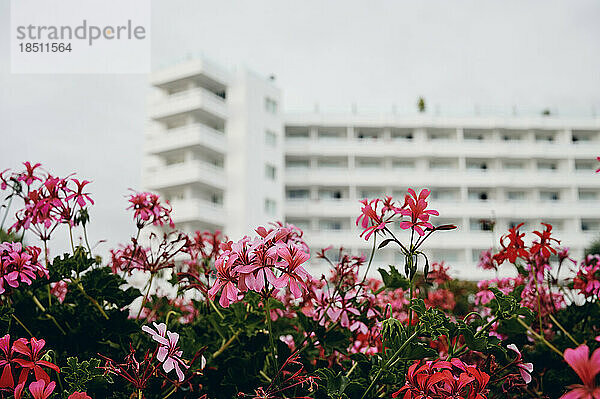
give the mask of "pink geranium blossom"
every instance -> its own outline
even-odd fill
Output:
[[[155,341],[159,343],[159,346],[157,354],[157,359],[162,363],[164,371],[168,373],[175,368],[179,381],[184,381],[184,374],[181,368],[189,369],[189,366],[185,364],[181,358],[183,354],[178,345],[179,334],[167,330],[166,324],[162,323],[159,324],[153,323],[155,330],[147,326],[143,326],[142,330],[150,334]]]
[[[520,374],[527,385],[531,382],[532,378],[530,373],[533,372],[533,363],[522,363],[522,357],[521,353],[518,349],[515,344],[511,344],[506,347],[512,350],[517,354],[517,358],[513,361],[519,369]]]
[[[136,222],[136,226],[140,229],[150,224],[157,226],[167,224],[172,228],[175,226],[171,217],[171,207],[168,201],[162,202],[158,194],[146,192],[145,192],[131,194],[128,201],[131,205],[126,209],[133,209],[134,213],[134,219]]]
[[[561,399],[596,399],[600,398],[600,387],[597,387],[595,381],[596,377],[600,372],[600,349],[596,349],[590,358],[589,353],[589,347],[586,345],[581,345],[574,349],[568,348],[564,353],[564,359],[578,375],[583,383],[570,386],[570,391],[561,396]]]
[[[33,398],[34,399],[47,399],[51,395],[54,390],[56,386],[56,382],[48,382],[42,379],[35,381],[29,385],[29,390]]]
[[[408,188],[408,193],[405,198],[405,202],[409,209],[404,208],[397,211],[404,216],[410,217],[410,220],[400,222],[400,228],[405,229],[413,229],[421,236],[425,236],[424,228],[428,228],[433,229],[433,225],[428,221],[431,215],[437,216],[440,214],[435,210],[427,210],[428,203],[425,199],[430,195],[430,191],[426,189],[420,191],[419,196],[412,188]]]

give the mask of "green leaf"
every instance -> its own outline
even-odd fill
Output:
[[[390,269],[389,273],[385,269],[379,268],[377,269],[381,275],[386,289],[393,290],[400,288],[407,290],[410,286],[410,281],[400,274],[394,265],[389,265]]]

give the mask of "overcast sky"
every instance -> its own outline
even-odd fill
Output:
[[[349,111],[353,102],[360,111],[390,112],[394,103],[399,111],[413,110],[417,97],[424,96],[431,108],[438,108],[442,114],[472,114],[476,105],[482,110],[505,112],[515,106],[519,112],[535,112],[548,107],[562,115],[591,115],[593,108],[600,114],[600,1],[401,1],[351,0],[329,1],[231,1],[166,0],[152,2],[152,60],[154,69],[193,54],[201,54],[227,67],[246,66],[261,74],[274,74],[284,93],[284,108],[288,110],[312,110],[317,102],[321,110]],[[59,175],[74,172],[94,183],[89,187],[98,203],[92,210],[91,240],[108,239],[103,249],[126,239],[135,230],[125,209],[127,188],[139,188],[148,76],[137,75],[10,75],[8,53],[9,1],[0,0],[0,169],[15,167],[24,160],[40,162]]]

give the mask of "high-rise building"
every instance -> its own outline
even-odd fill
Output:
[[[360,210],[359,199],[391,195],[402,202],[407,187],[431,189],[430,206],[440,212],[433,224],[451,223],[458,226],[458,230],[434,235],[425,247],[431,260],[443,260],[455,266],[463,278],[477,278],[474,266],[482,250],[492,247],[510,226],[523,222],[529,232],[543,222],[552,224],[557,236],[578,256],[600,232],[600,176],[594,174],[600,152],[600,118],[566,119],[549,116],[496,118],[484,117],[450,118],[420,114],[411,117],[326,114],[282,114],[281,93],[270,79],[261,78],[248,71],[229,72],[206,61],[190,61],[153,74],[152,85],[156,88],[150,111],[151,125],[145,147],[144,181],[146,188],[159,192],[172,202],[175,222],[185,229],[223,229],[232,239],[251,233],[254,227],[276,220],[284,220],[303,229],[307,241],[313,250],[328,246],[343,246],[353,253],[369,252],[372,244],[360,238],[355,222]],[[403,259],[390,249],[377,252],[374,265],[402,263]],[[397,226],[392,226],[399,236],[409,239]]]
[[[248,70],[228,71],[206,60],[196,60],[181,63],[153,74],[151,80],[153,91],[149,99],[150,120],[144,150],[143,184],[146,189],[158,192],[172,203],[174,221],[184,230],[223,230],[233,237],[242,235],[267,220],[284,220],[283,141],[283,120],[281,112],[281,93],[272,80],[260,77]]]

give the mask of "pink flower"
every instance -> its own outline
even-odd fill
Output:
[[[222,290],[221,296],[219,302],[222,307],[228,307],[230,303],[237,302],[239,290],[236,285],[238,281],[238,273],[234,272],[233,267],[234,263],[237,258],[236,254],[231,254],[227,257],[221,256],[215,262],[215,267],[217,271],[216,281],[208,292],[210,299],[213,300],[218,292]]]
[[[160,198],[157,194],[146,192],[136,193],[131,195],[128,200],[131,204],[127,209],[134,209],[134,218],[136,222],[136,226],[140,229],[149,224],[158,225],[163,226],[166,222],[171,228],[175,227],[171,217],[171,208],[167,200],[165,206],[161,203]]]
[[[533,370],[533,363],[522,363],[522,356],[515,344],[511,344],[506,347],[517,353],[517,358],[513,361],[519,369],[521,376],[527,385],[531,382],[532,378],[530,374]]]
[[[26,171],[18,176],[17,180],[19,181],[23,181],[27,186],[30,186],[33,182],[37,180],[41,180],[40,178],[35,175],[35,170],[42,165],[40,163],[36,163],[36,164],[32,166],[30,162],[25,162],[22,164],[26,167]]]
[[[428,228],[432,229],[433,225],[429,221],[430,214],[437,216],[440,214],[435,210],[426,210],[428,204],[426,200],[430,193],[430,191],[426,189],[421,190],[418,196],[412,188],[408,188],[408,193],[405,198],[405,202],[409,209],[404,208],[397,211],[404,216],[409,216],[411,221],[402,221],[400,224],[400,228],[405,229],[413,229],[421,236],[425,235],[423,228]]]
[[[147,326],[143,326],[142,330],[150,334],[154,340],[158,342],[159,346],[157,354],[157,359],[163,364],[163,368],[166,373],[168,373],[175,368],[179,381],[184,381],[184,374],[180,367],[187,369],[189,366],[185,364],[181,358],[183,353],[177,345],[179,337],[179,334],[166,330],[166,324],[162,323],[158,324],[153,322],[156,332]]]
[[[57,297],[59,302],[63,303],[64,300],[68,291],[68,282],[64,280],[63,280],[50,284],[51,288],[51,294]]]
[[[595,380],[597,374],[600,373],[600,349],[596,349],[590,359],[589,354],[589,347],[586,345],[581,345],[574,349],[568,348],[564,353],[564,359],[578,375],[582,381],[583,385],[578,384],[570,386],[570,391],[563,395],[560,399],[596,399],[600,398],[600,387],[596,387]]]
[[[302,266],[311,256],[293,245],[278,244],[276,247],[277,249],[277,253],[283,260],[275,264],[282,269],[283,267],[282,274],[277,280],[278,286],[282,287],[288,285],[290,290],[296,298],[302,297],[301,287],[306,288],[305,281],[309,279],[310,275]]]
[[[361,238],[365,234],[365,240],[369,240],[370,236],[377,231],[385,228],[387,221],[383,221],[383,210],[382,215],[378,215],[376,210],[380,199],[374,199],[369,202],[366,198],[360,201],[364,205],[361,209],[361,213],[356,220],[356,225],[360,225],[364,230],[360,235]]]
[[[80,181],[74,178],[70,180],[76,183],[77,191],[73,191],[72,194],[68,195],[64,200],[68,201],[72,199],[75,199],[77,203],[80,207],[84,207],[86,205],[86,201],[93,205],[94,201],[90,198],[89,193],[84,193],[83,190],[85,186],[91,182],[86,180]]]
[[[52,381],[48,383],[47,381],[41,379],[33,382],[29,385],[29,389],[34,399],[47,399],[51,395],[54,390],[56,383]]]
[[[77,392],[74,392],[70,395],[69,395],[67,399],[93,399],[85,392],[81,392],[75,391]]]
[[[33,280],[39,277],[44,277],[48,278],[48,270],[40,264],[38,260],[40,249],[32,246],[23,248],[21,242],[5,242],[0,244],[0,294],[4,293],[8,288],[17,288],[21,282],[31,286]]]

